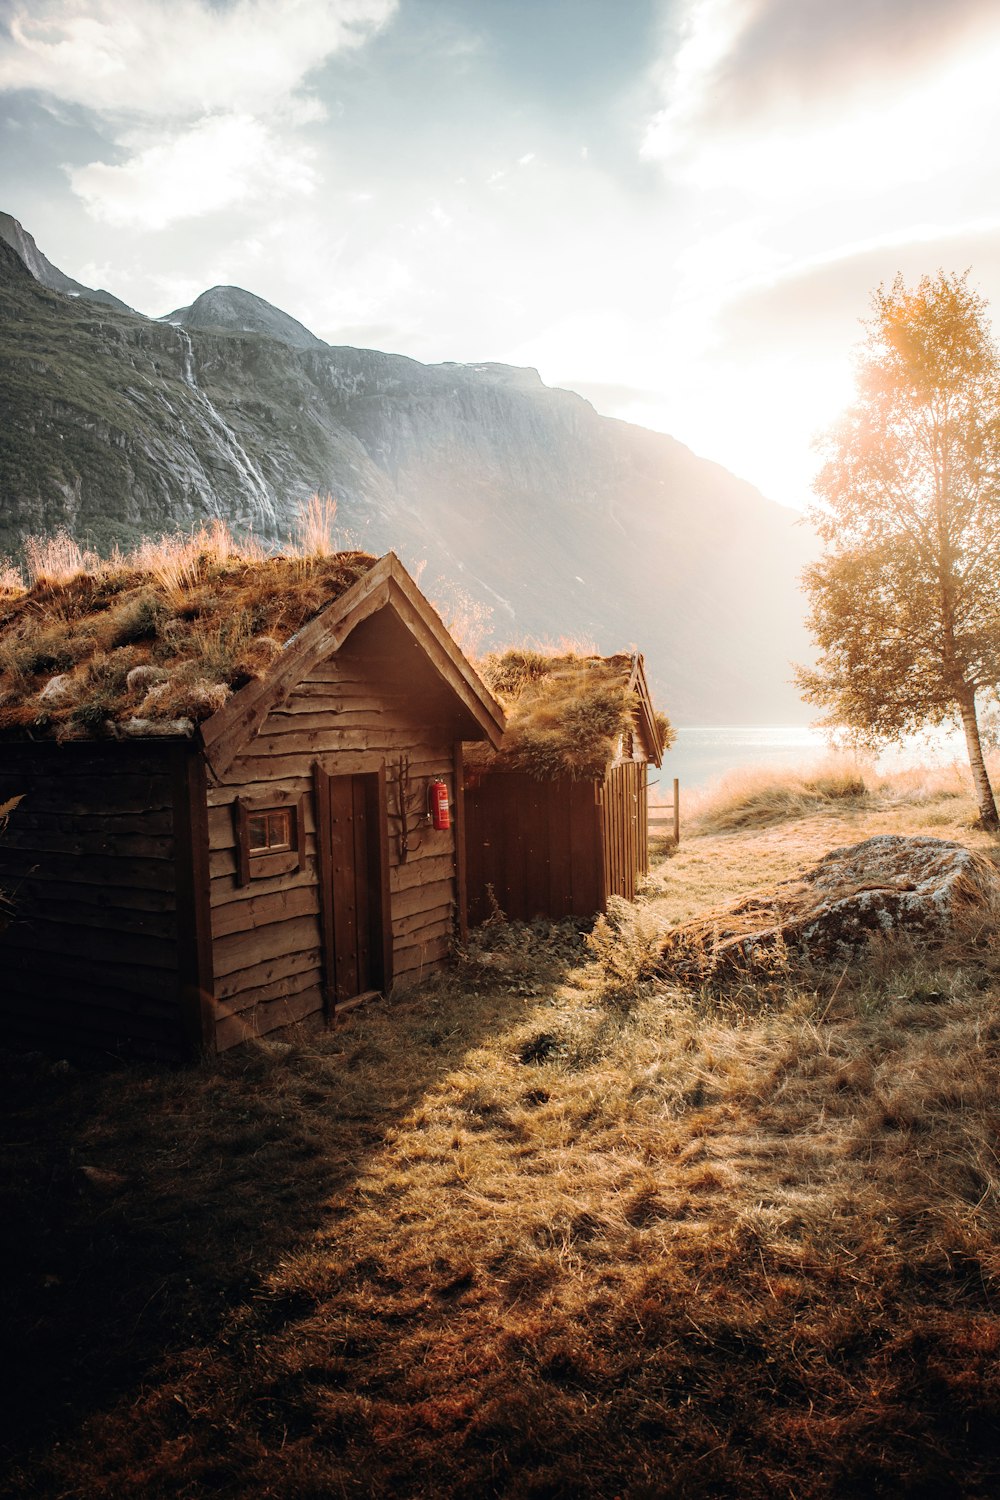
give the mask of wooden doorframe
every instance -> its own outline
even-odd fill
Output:
[[[385,759],[374,755],[345,755],[314,762],[313,771],[316,822],[316,832],[324,979],[323,984],[324,1010],[329,1018],[337,1011],[336,954],[336,937],[334,929],[331,810],[330,780],[340,776],[365,777],[369,812],[374,815],[374,837],[370,840],[369,851],[377,865],[376,879],[369,885],[369,897],[374,899],[378,919],[371,922],[373,933],[380,934],[381,941],[374,941],[372,946],[375,987],[386,995],[391,988],[393,975],[393,949]]]

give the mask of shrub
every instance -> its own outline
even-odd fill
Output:
[[[641,985],[655,975],[660,958],[663,941],[662,925],[648,908],[627,901],[619,897],[610,897],[606,915],[599,916],[586,939],[587,947],[600,972],[602,998],[615,1009],[628,1010],[638,1001]]]

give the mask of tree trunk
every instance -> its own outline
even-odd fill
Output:
[[[964,685],[958,701],[977,801],[979,806],[980,824],[984,829],[998,830],[1000,823],[993,791],[986,768],[983,755],[976,710],[974,689]]]

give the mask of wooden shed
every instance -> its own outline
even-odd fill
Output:
[[[360,997],[415,979],[442,962],[464,921],[462,741],[500,741],[503,712],[396,557],[350,554],[312,563],[303,559],[220,560],[197,589],[183,578],[162,589],[152,579],[78,580],[47,606],[60,625],[41,642],[29,630],[31,596],[0,607],[0,645],[21,686],[0,698],[0,799],[22,797],[0,841],[0,887],[13,897],[12,919],[0,935],[0,1015],[5,1035],[65,1047],[133,1050],[170,1058],[223,1048],[295,1023],[325,1021]],[[225,647],[231,680],[234,640],[243,630],[245,665],[228,684],[198,675],[177,644],[194,639],[206,661]],[[427,792],[432,778],[445,782],[453,816],[447,831],[427,826]],[[288,603],[304,577],[310,615],[282,641],[289,624]]]
[[[508,716],[508,729],[498,751],[467,747],[465,801],[469,922],[480,923],[498,907],[511,919],[590,917],[605,910],[611,895],[634,899],[638,878],[649,871],[647,767],[658,767],[671,730],[653,708],[641,655],[541,657],[528,651],[487,658],[483,673],[494,686]]]

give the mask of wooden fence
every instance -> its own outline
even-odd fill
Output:
[[[675,844],[680,843],[680,812],[679,779],[673,778],[673,804],[649,806],[648,826],[651,837],[663,831],[670,829]]]

